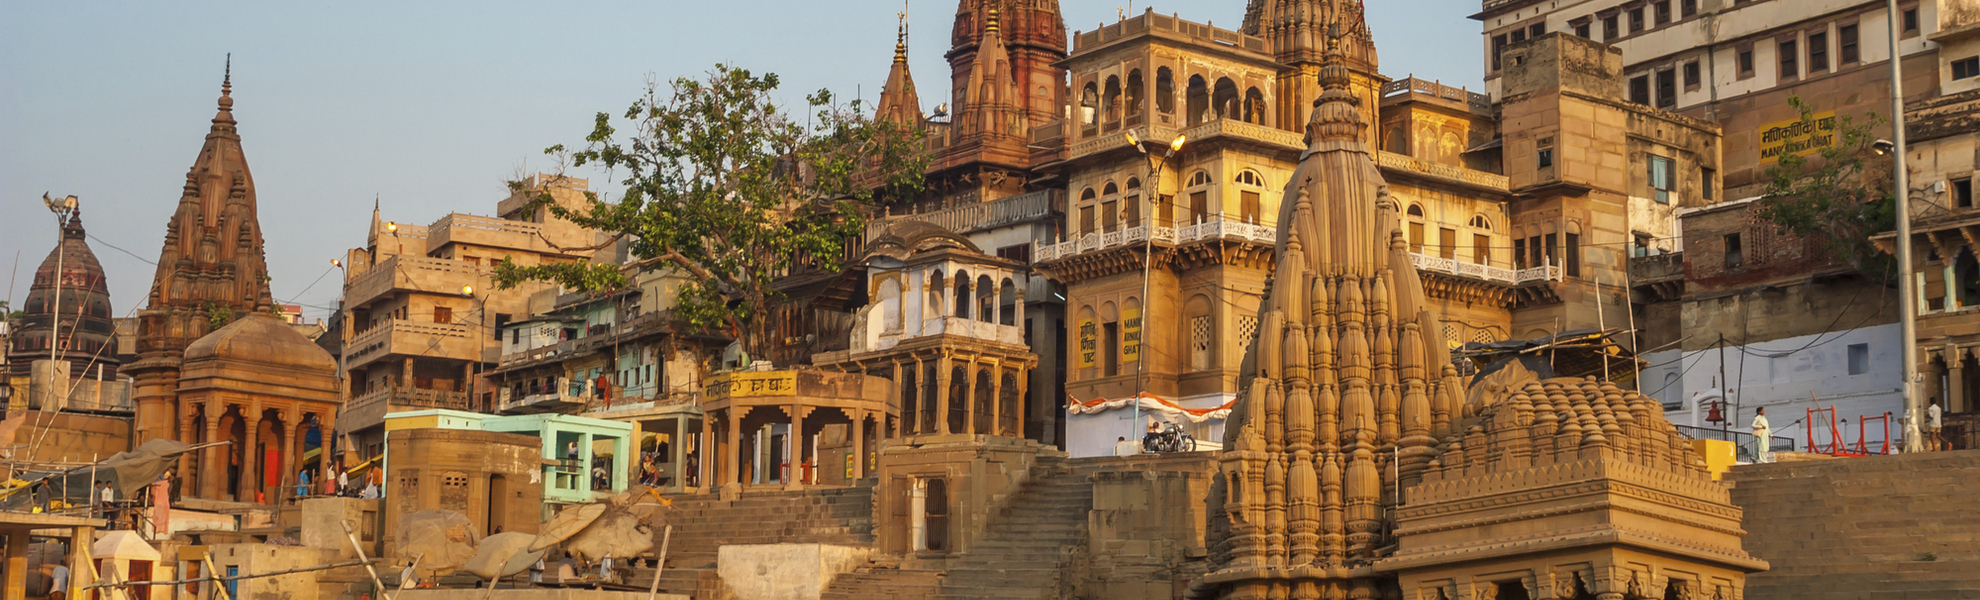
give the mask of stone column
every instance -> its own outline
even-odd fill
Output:
[[[851,429],[852,441],[852,449],[854,457],[854,466],[853,471],[854,479],[864,478],[866,457],[865,450],[865,424],[867,412],[863,409],[853,409],[853,420]]]
[[[179,436],[178,441],[190,445],[195,445],[197,441],[192,417],[190,413],[191,407],[187,407],[186,414],[180,418]],[[192,472],[191,467],[194,453],[188,452],[180,455],[176,461],[176,477],[182,482],[187,481]],[[175,483],[181,487],[181,493],[184,493],[183,487],[185,483]]]
[[[1958,411],[1964,404],[1964,353],[1956,346],[1948,346],[1944,354],[1948,370],[1948,379],[1944,396],[1944,402],[1941,407],[1942,411],[1951,412]]]
[[[250,413],[243,419],[246,433],[241,450],[240,475],[235,498],[237,502],[255,502],[254,492],[260,489],[259,451],[258,447],[261,442],[261,428],[263,417],[260,406],[256,404],[250,408]]]
[[[1014,403],[1017,415],[1015,431],[1012,433],[1013,437],[1026,438],[1027,419],[1031,409],[1026,402],[1030,374],[1029,369],[1020,367],[1016,379],[1018,386]]]
[[[891,379],[897,386],[896,406],[898,411],[904,412],[909,394],[908,388],[902,386],[902,371],[900,361],[896,359],[891,361],[892,372]],[[876,434],[883,434],[884,432],[876,430]]]
[[[26,573],[28,569],[27,553],[31,529],[14,529],[7,532],[5,561],[4,596],[5,600],[26,600]],[[72,577],[73,580],[81,577]]]
[[[304,450],[305,427],[303,418],[299,409],[290,412],[293,421],[285,420],[288,430],[284,445],[283,470],[283,477],[297,476],[298,480],[288,480],[288,490],[293,493],[295,485],[300,483],[299,470]],[[282,490],[277,490],[277,496],[281,496]]]
[[[805,448],[803,428],[803,420],[804,409],[802,405],[794,404],[790,406],[791,431],[787,438],[788,449],[787,456],[790,471],[784,481],[786,490],[794,490],[801,489],[803,478],[803,455]]]
[[[319,455],[319,467],[321,475],[316,484],[320,486],[325,485],[321,482],[328,480],[334,480],[335,476],[333,470],[335,463],[333,452],[333,446],[337,446],[336,441],[334,410],[327,414],[319,415],[317,428],[319,433],[321,447]]]
[[[696,458],[698,465],[698,479],[696,483],[703,493],[707,493],[713,486],[711,482],[717,481],[717,474],[711,469],[711,465],[719,464],[714,459],[716,445],[714,439],[714,414],[710,412],[704,412],[700,420],[700,434],[699,438],[700,450]]]
[[[1000,363],[991,369],[991,376],[990,420],[989,435],[1003,435],[1001,422],[1002,412],[1002,374],[1004,370]]]
[[[929,384],[923,360],[917,355],[915,359],[916,388],[914,396],[915,411],[913,420],[905,422],[900,432],[903,437],[926,432],[920,431],[920,422],[925,419],[924,410],[929,399],[932,395],[924,393]]]
[[[197,475],[197,496],[207,499],[219,499],[222,493],[226,464],[220,457],[221,446],[215,445],[203,449]],[[205,409],[207,415],[206,424],[206,443],[218,442],[219,432],[219,424],[225,412],[225,405],[216,399],[207,401]],[[228,446],[229,451],[234,449]]]
[[[725,467],[723,474],[724,484],[734,484],[739,486],[743,484],[740,474],[740,463],[741,445],[740,432],[741,418],[738,412],[738,407],[733,406],[727,410],[728,439],[729,447],[723,454],[722,461]]]
[[[949,355],[945,352],[940,355],[936,367],[936,392],[935,396],[937,422],[935,432],[942,434],[951,434],[949,422],[949,400],[951,373]]]
[[[972,435],[980,433],[977,429],[977,419],[978,401],[975,383],[979,375],[976,357],[972,357],[968,362],[964,370],[965,379],[963,389],[963,404],[964,432]]]
[[[669,444],[672,468],[671,487],[676,490],[681,490],[685,488],[687,467],[686,457],[687,453],[686,447],[687,443],[688,416],[683,414],[675,416],[674,425]]]
[[[92,583],[85,573],[94,574],[95,570],[92,554],[92,543],[74,544],[73,540],[93,540],[95,527],[72,527],[69,588],[66,598],[85,598],[83,587]],[[8,589],[20,589],[10,585]]]

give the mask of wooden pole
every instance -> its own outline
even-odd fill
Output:
[[[216,581],[215,585],[209,586],[213,593],[219,595],[220,600],[232,600],[230,595],[221,582]],[[216,568],[210,561],[210,553],[202,557],[202,561],[208,573],[211,574],[218,572]]]
[[[415,580],[416,576],[401,577],[403,578],[398,590],[402,592],[410,588],[411,582]],[[407,574],[413,575],[424,554],[418,554],[412,563],[407,569]]]
[[[393,600],[387,588],[379,577],[375,568],[369,560],[348,522],[340,521],[340,525],[347,534],[347,538],[353,547],[361,561],[365,561],[365,567],[379,592],[383,600]]]
[[[180,585],[193,583],[210,582],[221,583],[227,581],[235,581],[333,569],[362,565],[369,561],[352,560],[335,563],[265,573],[234,576],[210,575],[177,580],[161,581],[129,582],[121,584],[107,583],[84,586],[79,589],[86,590],[111,587],[128,586],[134,583],[141,583],[145,585]]]
[[[668,524],[663,533],[663,542],[660,553],[655,564],[655,570],[649,592],[649,600],[657,600],[657,591],[661,575],[664,569],[664,564],[667,557],[670,542],[672,525]]]

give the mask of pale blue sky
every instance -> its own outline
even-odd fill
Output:
[[[213,115],[226,53],[234,53],[235,112],[255,177],[275,296],[307,304],[306,316],[324,317],[340,293],[336,274],[305,290],[346,248],[362,244],[373,196],[381,196],[386,218],[423,224],[452,211],[489,215],[513,172],[549,167],[540,150],[554,144],[580,145],[595,112],[621,113],[650,75],[663,79],[702,73],[718,61],[779,74],[792,104],[819,87],[875,99],[891,58],[899,0],[766,1],[390,2],[0,2],[0,207],[0,273],[12,276],[0,291],[19,305],[35,267],[53,246],[56,228],[38,199],[44,191],[80,196],[95,252],[108,271],[116,314],[128,314],[150,285],[166,222]],[[1479,25],[1464,17],[1479,10],[1478,0],[1366,0],[1386,75],[1415,75],[1479,89]],[[911,63],[924,88],[948,76],[944,60],[955,0],[912,0]],[[1158,11],[1229,28],[1240,23],[1245,0],[1197,0],[1153,4]],[[1112,20],[1125,1],[1061,0],[1068,28],[1085,31]]]

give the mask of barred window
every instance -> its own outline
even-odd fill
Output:
[[[1210,368],[1210,351],[1212,335],[1212,321],[1210,316],[1206,315],[1192,316],[1190,323],[1191,343],[1191,370],[1205,370]]]
[[[1255,316],[1239,316],[1238,339],[1241,348],[1249,349],[1256,336],[1258,328],[1258,318]]]

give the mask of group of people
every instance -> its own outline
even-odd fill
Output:
[[[1950,450],[1951,446],[1943,437],[1943,411],[1937,398],[1929,400],[1918,425],[1923,449],[1928,452]],[[1770,463],[1774,461],[1771,445],[1771,425],[1767,418],[1764,407],[1756,409],[1756,413],[1750,425],[1754,443],[1753,454],[1755,463]]]

